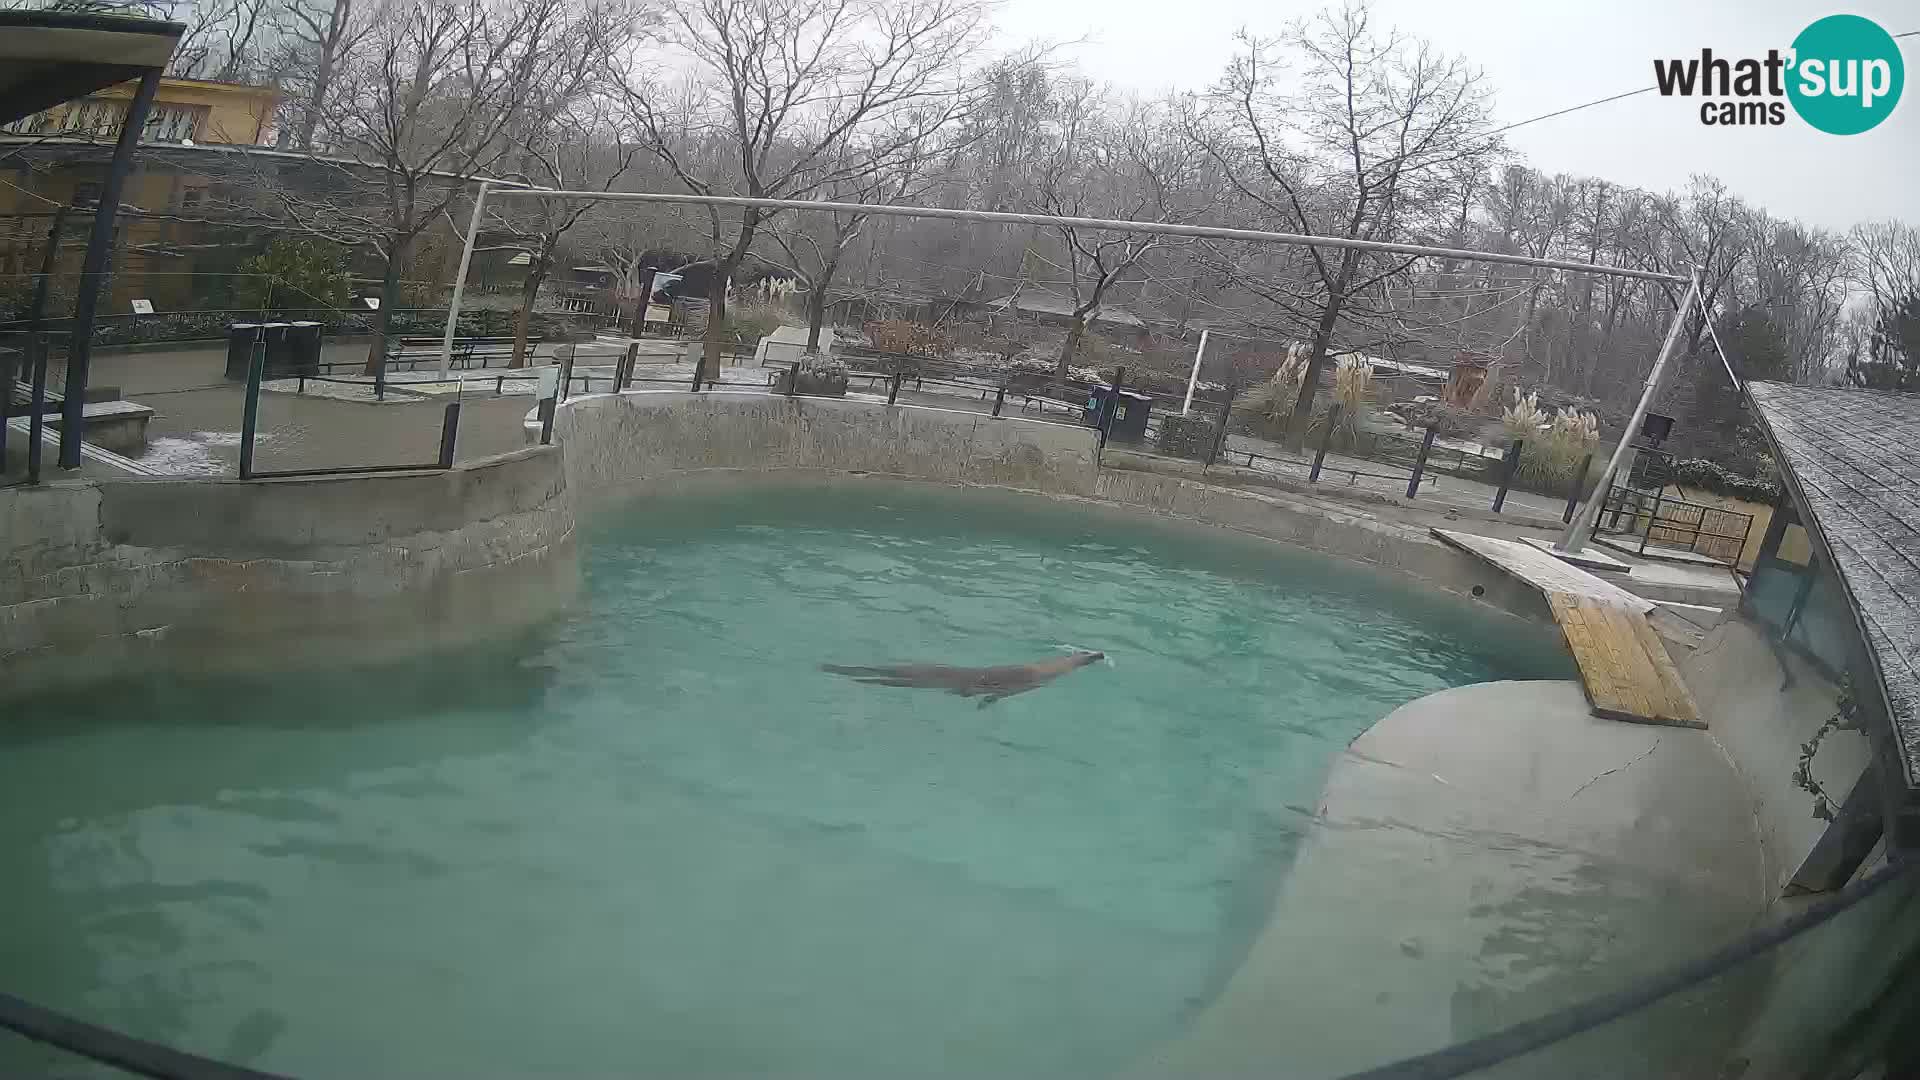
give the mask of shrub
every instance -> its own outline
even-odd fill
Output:
[[[341,308],[346,304],[351,290],[344,251],[339,246],[317,237],[283,236],[274,238],[263,252],[240,264],[241,275],[234,289],[235,304],[240,307],[273,310],[280,308]]]
[[[945,333],[925,324],[902,319],[869,321],[864,328],[870,347],[880,352],[933,357],[950,355],[953,346]]]
[[[729,307],[722,334],[738,344],[749,346],[757,345],[760,340],[770,334],[784,322],[784,314],[781,309],[765,304],[748,302]]]
[[[1291,350],[1270,379],[1253,390],[1245,400],[1245,408],[1253,414],[1252,426],[1258,431],[1275,436],[1283,434],[1290,420],[1304,374],[1307,359],[1303,351]]]
[[[1777,489],[1774,484],[1741,476],[1707,459],[1675,459],[1671,462],[1674,482],[1684,487],[1694,487],[1719,494],[1748,501],[1771,504],[1777,497]]]

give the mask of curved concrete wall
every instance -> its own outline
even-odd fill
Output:
[[[557,449],[532,448],[439,472],[247,481],[199,479],[62,483],[0,491],[0,693],[147,669],[217,670],[379,660],[540,619],[571,598],[577,583],[573,514]]]
[[[555,415],[554,440],[564,447],[569,489],[585,505],[635,495],[729,483],[844,482],[850,473],[997,487],[1152,512],[1294,544],[1417,577],[1424,582],[1526,619],[1550,618],[1540,594],[1412,528],[1337,502],[1281,492],[1227,488],[1181,477],[1097,467],[1095,434],[1091,429],[1006,416],[846,399],[671,391],[585,396],[563,404]],[[529,421],[528,438],[537,438],[537,426]]]
[[[555,419],[555,440],[565,447],[569,484],[583,499],[596,500],[648,491],[666,477],[691,471],[742,469],[754,471],[799,468],[987,484],[1047,492],[1092,495],[1096,486],[1095,433],[1088,429],[977,413],[908,406],[884,406],[860,400],[725,393],[651,392],[582,397],[562,405]]]
[[[1761,917],[1768,899],[1739,776],[1705,732],[1625,724],[1594,718],[1576,682],[1493,682],[1441,691],[1405,705],[1374,725],[1337,759],[1294,865],[1284,880],[1268,923],[1233,978],[1183,1035],[1138,1071],[1140,1076],[1342,1076],[1475,1038],[1631,984],[1738,936]],[[1741,1033],[1744,1010],[1657,1008],[1518,1062],[1517,1076],[1715,1076]],[[1715,1003],[1733,1005],[1757,988],[1745,978],[1714,985]]]

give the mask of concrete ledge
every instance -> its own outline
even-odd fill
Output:
[[[1280,491],[1226,487],[1180,476],[1095,466],[1096,433],[1080,427],[978,413],[830,398],[778,397],[755,393],[655,391],[579,397],[563,404],[555,417],[554,440],[563,447],[572,498],[590,506],[616,499],[725,484],[820,484],[834,477],[859,476],[991,487],[1157,514],[1292,544],[1414,577],[1471,601],[1530,620],[1551,617],[1539,594],[1430,538],[1423,530],[1382,520],[1363,509]],[[538,427],[529,413],[528,438],[537,439]]]
[[[1705,732],[1635,727],[1592,718],[1578,684],[1557,681],[1488,683],[1442,691],[1399,708],[1363,735],[1336,761],[1298,857],[1283,884],[1266,927],[1225,989],[1181,1037],[1137,1071],[1150,1076],[1340,1076],[1476,1037],[1619,988],[1734,938],[1761,918],[1767,901],[1740,777]],[[1526,1076],[1713,1076],[1740,1033],[1745,1010],[1655,1009],[1525,1059]],[[1716,984],[1716,1004],[1740,1005],[1755,989],[1747,979]]]
[[[558,449],[547,446],[471,462],[443,472],[250,481],[172,479],[152,481],[68,482],[0,494],[0,694],[152,670],[195,671],[267,670],[381,660],[506,632],[544,618],[571,601],[579,581],[573,517]]]

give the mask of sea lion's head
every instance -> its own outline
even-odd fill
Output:
[[[1076,668],[1106,659],[1104,652],[1088,650],[1076,650],[1070,658]]]

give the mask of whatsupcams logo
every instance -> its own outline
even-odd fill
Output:
[[[1698,109],[1701,123],[1711,126],[1780,125],[1786,123],[1787,105],[1816,130],[1839,135],[1859,134],[1875,127],[1890,115],[1901,97],[1905,68],[1899,46],[1892,35],[1871,20],[1855,15],[1830,15],[1811,24],[1795,38],[1789,51],[1769,50],[1764,58],[1727,59],[1704,47],[1697,58],[1654,60],[1657,87],[1662,95],[1704,98]]]

